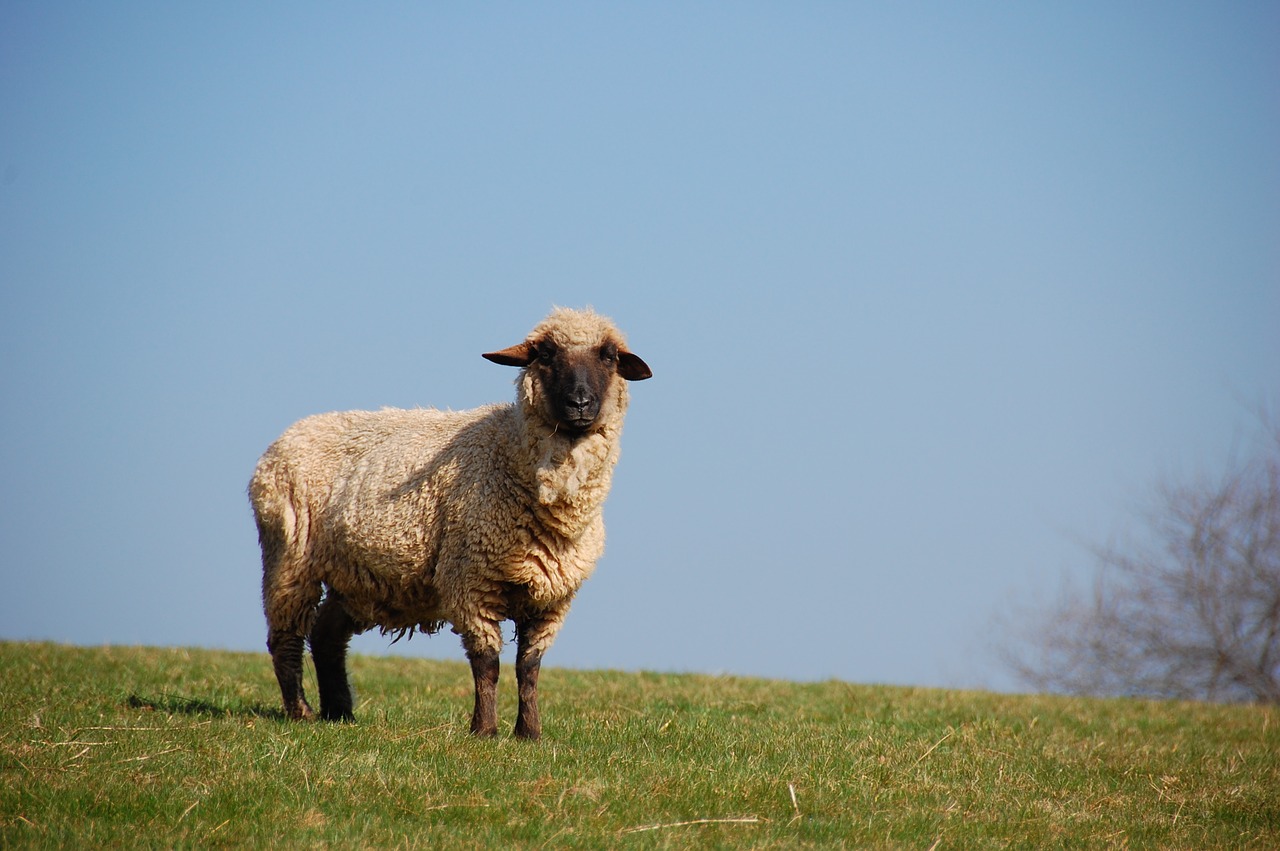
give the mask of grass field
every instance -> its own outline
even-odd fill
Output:
[[[1018,847],[1280,848],[1280,721],[1274,708],[1124,700],[1094,700],[699,676],[545,670],[542,678],[543,740],[534,744],[511,739],[515,691],[506,670],[500,704],[504,734],[481,742],[467,735],[471,683],[464,664],[397,658],[353,657],[359,724],[286,723],[280,713],[268,656],[192,650],[0,643],[0,847],[149,847],[550,848],[848,847],[940,849]]]

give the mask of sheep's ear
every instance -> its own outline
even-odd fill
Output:
[[[633,353],[624,350],[619,352],[618,373],[625,379],[632,381],[646,380],[652,376],[652,371],[642,359]]]
[[[526,341],[517,345],[498,351],[483,354],[482,357],[498,364],[519,367],[528,366],[537,356],[534,346],[530,342]]]

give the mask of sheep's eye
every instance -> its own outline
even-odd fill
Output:
[[[603,346],[600,351],[600,359],[605,363],[613,363],[617,360],[618,354],[616,349],[612,346]]]
[[[556,353],[556,349],[554,345],[547,343],[542,343],[537,346],[536,350],[539,361],[544,364],[551,364],[555,357]]]

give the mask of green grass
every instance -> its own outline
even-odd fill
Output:
[[[285,723],[277,708],[277,693],[267,655],[188,650],[0,643],[0,847],[234,847],[663,848],[720,847],[998,848],[1013,847],[1280,848],[1280,721],[1274,708],[1128,700],[1094,700],[701,676],[543,670],[544,739],[535,745],[510,738],[515,706],[510,671],[504,673],[500,706],[504,733],[497,740],[477,741],[467,734],[472,684],[464,664],[393,658],[353,657],[359,724]]]

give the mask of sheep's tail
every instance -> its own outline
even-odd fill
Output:
[[[249,491],[257,525],[263,565],[263,605],[270,632],[286,632],[303,636],[309,633],[322,592],[321,578],[310,569],[309,548],[309,518],[305,496],[297,486],[286,467],[268,455],[260,463],[250,484]]]

